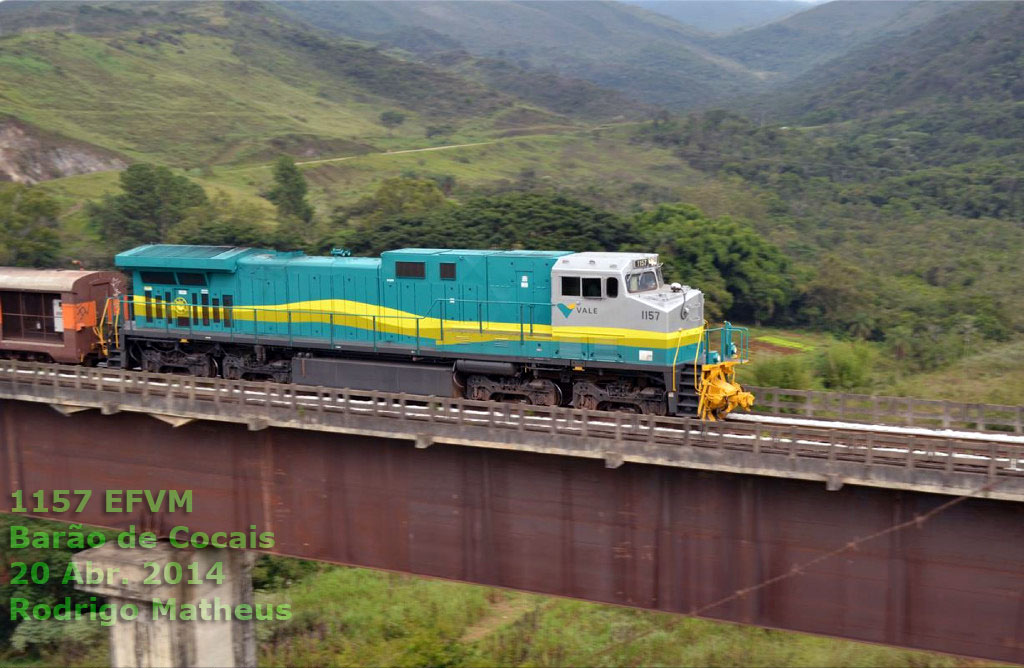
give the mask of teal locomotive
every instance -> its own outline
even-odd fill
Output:
[[[726,325],[716,331],[716,350],[703,318],[703,296],[699,289],[664,282],[657,254],[512,250],[401,249],[382,253],[380,258],[352,257],[340,250],[327,257],[238,247],[147,245],[118,254],[115,264],[131,276],[132,294],[126,301],[120,339],[124,365],[147,370],[419,394],[660,414],[695,414],[712,418],[753,401],[734,381],[735,365],[746,360],[747,330]]]

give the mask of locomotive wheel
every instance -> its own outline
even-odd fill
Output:
[[[598,399],[591,395],[576,395],[573,400],[573,407],[582,410],[596,410],[598,407]]]

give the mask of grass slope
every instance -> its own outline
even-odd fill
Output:
[[[738,666],[852,666],[935,668],[974,665],[970,661],[838,640],[732,625],[690,618],[357,569],[330,567],[286,590],[270,595],[278,603],[290,602],[296,614],[289,622],[261,624],[260,665],[451,666],[638,666],[657,665],[725,667]]]
[[[1024,341],[1017,340],[1002,344],[993,344],[975,340],[970,346],[970,351],[967,356],[942,369],[918,374],[895,375],[885,379],[875,390],[876,394],[886,395],[909,396],[965,402],[973,402],[1012,405],[1024,405]]]
[[[1,78],[0,109],[36,125],[137,158],[181,165],[214,163],[263,147],[270,138],[301,134],[317,138],[363,137],[382,133],[372,122],[373,106],[364,103],[340,104],[318,99],[314,91],[302,90],[258,68],[249,68],[232,54],[232,41],[201,35],[183,35],[177,44],[129,45],[86,36],[37,33],[0,41]]]
[[[727,94],[737,94],[758,81],[745,67],[697,47],[699,33],[666,17],[623,3],[586,1],[512,2],[502,0],[474,3],[428,0],[413,2],[399,0],[383,3],[359,1],[336,3],[281,2],[286,10],[320,27],[340,34],[429,53],[460,47],[477,56],[507,60],[526,68],[557,71],[561,75],[584,79],[642,101],[679,107],[699,106]],[[408,40],[410,29],[427,33],[414,42]]]
[[[540,71],[526,69],[507,60],[487,58],[474,58],[463,52],[448,52],[430,57],[427,62],[441,66],[467,79],[478,81],[492,88],[556,113],[586,119],[607,119],[638,118],[652,111],[645,105],[635,102],[620,92],[600,87],[586,80],[561,76],[550,70]]]
[[[615,129],[567,132],[529,135],[494,139],[468,145],[396,152],[376,152],[353,156],[299,161],[299,165],[310,184],[312,198],[323,214],[336,205],[349,204],[372,192],[381,181],[400,175],[430,177],[453,176],[461,187],[501,186],[526,181],[539,186],[547,185],[583,193],[591,191],[590,198],[622,211],[645,202],[670,201],[683,197],[716,214],[728,209],[754,215],[763,209],[756,200],[724,184],[716,184],[663,149],[631,144],[622,136],[625,130]],[[244,166],[216,166],[205,170],[193,169],[182,172],[211,192],[220,189],[239,199],[269,205],[257,195],[271,184],[271,164]],[[38,186],[63,199],[68,204],[118,191],[117,172],[104,172],[56,179]]]
[[[548,115],[550,122],[571,123],[567,119],[493,90],[486,85],[422,64],[402,60],[362,45],[325,38],[280,19],[276,11],[258,3],[204,3],[160,6],[116,3],[112,6],[66,5],[58,11],[41,4],[38,15],[16,2],[11,10],[0,4],[0,21],[13,14],[23,31],[0,38],[0,111],[42,128],[138,159],[190,166],[266,159],[285,150],[301,156],[352,154],[423,137],[426,125],[445,123],[456,128],[469,124],[480,131],[491,131],[497,118],[503,131],[515,123],[508,120],[509,110]],[[408,121],[392,133],[378,124],[381,110],[403,111]],[[28,19],[51,22],[45,27],[23,28]],[[66,20],[79,32],[60,30]],[[87,29],[77,28],[83,15]]]

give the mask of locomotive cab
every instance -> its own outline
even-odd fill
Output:
[[[746,361],[746,330],[728,324],[717,330],[707,330],[703,317],[704,297],[700,290],[679,284],[666,285],[657,254],[585,252],[561,256],[552,269],[552,332],[557,339],[581,341],[573,351],[561,346],[559,352],[591,362],[616,361],[625,369],[649,369],[650,373],[609,382],[598,373],[574,385],[575,403],[580,407],[592,408],[635,405],[645,412],[660,410],[662,404],[669,413],[694,413],[711,420],[736,408],[749,408],[754,398],[735,382],[735,365]],[[718,350],[712,348],[711,332],[719,332]],[[644,397],[658,395],[658,401],[649,401]],[[580,363],[577,370],[586,371],[586,363]],[[651,381],[660,376],[660,384]]]
[[[681,347],[689,348],[690,360],[694,356],[703,323],[703,295],[699,290],[685,286],[672,287],[665,284],[657,254],[585,252],[566,255],[558,260],[552,270],[552,325],[562,333],[584,337],[591,346],[614,348],[616,361],[639,364],[660,365],[670,364]]]

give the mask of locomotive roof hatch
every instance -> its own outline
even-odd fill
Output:
[[[583,252],[570,254],[560,258],[553,269],[559,272],[564,271],[579,272],[594,271],[606,273],[613,272],[617,274],[642,269],[652,269],[659,266],[658,255],[649,253],[607,252]]]
[[[262,252],[274,252],[245,247],[152,244],[138,247],[118,254],[115,258],[115,266],[130,268],[187,269],[230,272],[234,271],[238,260],[250,254]]]

